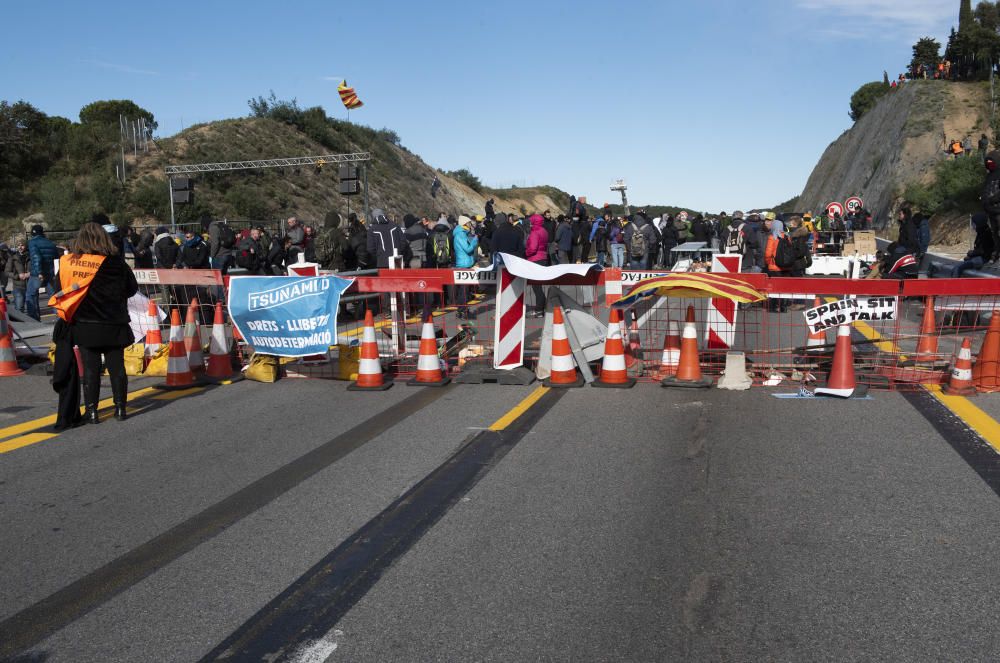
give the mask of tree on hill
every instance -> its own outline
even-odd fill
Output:
[[[940,61],[940,54],[941,44],[936,40],[931,37],[922,37],[913,45],[912,50],[913,54],[910,66],[911,71],[914,71],[918,65],[922,65],[929,71],[933,71]]]
[[[1000,26],[1000,9],[997,2],[981,1],[973,11],[970,0],[961,0],[958,31],[952,30],[945,51],[945,59],[951,61],[955,75],[961,80],[984,80],[988,78],[991,70],[1000,60],[1000,35],[997,31]]]
[[[878,100],[883,96],[888,93],[889,89],[880,81],[875,81],[862,85],[852,96],[850,102],[850,110],[849,114],[852,120],[856,122],[867,112],[874,107]]]
[[[133,120],[143,118],[150,129],[154,129],[158,126],[152,113],[142,108],[130,100],[107,100],[105,101],[96,101],[83,107],[79,114],[81,124],[97,124],[118,126],[120,116]]]

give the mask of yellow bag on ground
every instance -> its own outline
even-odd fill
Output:
[[[143,343],[138,343],[124,348],[124,362],[126,374],[130,376],[144,375],[144,369],[145,347]]]
[[[258,353],[254,353],[250,358],[245,374],[246,379],[267,383],[272,383],[277,381],[279,373],[279,364],[278,357],[271,355],[266,355]]]
[[[344,344],[337,345],[339,357],[338,362],[338,379],[341,380],[351,381],[356,380],[359,369],[360,351],[360,346],[352,346]]]
[[[169,344],[163,344],[153,356],[143,372],[141,373],[145,376],[157,376],[162,377],[167,376],[169,352]]]

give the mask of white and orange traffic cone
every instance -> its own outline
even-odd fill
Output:
[[[160,349],[163,343],[160,327],[159,310],[157,304],[151,299],[148,304],[148,309],[146,319],[146,326],[148,330],[145,335],[144,348],[144,359],[146,366]]]
[[[181,323],[180,312],[175,307],[171,312],[171,324],[169,338],[169,349],[166,380],[159,388],[164,389],[181,389],[195,386],[197,382],[191,370],[187,351],[185,346],[184,329]]]
[[[199,308],[199,303],[197,298],[193,298],[188,307],[184,329],[184,337],[185,345],[188,355],[190,368],[193,373],[199,374],[203,373],[205,369],[200,328],[198,320]]]
[[[628,376],[625,358],[625,352],[621,332],[621,312],[616,309],[611,309],[605,347],[605,351],[600,374],[597,380],[591,383],[591,386],[605,388],[632,388],[636,383],[636,379]]]
[[[233,371],[221,302],[216,302],[213,323],[210,339],[209,354],[207,365],[206,376],[215,380],[227,380],[233,376]]]
[[[551,348],[551,368],[550,377],[543,381],[544,386],[556,388],[569,388],[582,387],[584,383],[582,376],[578,375],[574,358],[569,343],[561,307],[555,306],[553,310],[553,318]]]
[[[1000,391],[1000,310],[993,310],[989,327],[983,341],[973,369],[972,378],[977,391],[981,393],[992,393]]]
[[[949,382],[943,389],[945,394],[957,396],[974,396],[978,393],[973,382],[973,375],[971,353],[971,340],[964,337],[962,344],[951,371]]]
[[[664,339],[664,343],[659,372],[659,377],[662,378],[675,375],[680,361],[680,347],[681,341],[677,321],[673,320],[668,320],[668,331]]]
[[[686,321],[684,327],[681,343],[679,364],[675,375],[666,377],[661,380],[661,385],[665,387],[696,388],[706,388],[712,385],[712,378],[702,375],[700,365],[698,349],[697,334],[694,321]],[[689,308],[689,313],[694,309]]]
[[[832,366],[826,381],[826,385],[815,389],[815,394],[847,398],[864,396],[867,392],[867,387],[858,385],[856,379],[853,358],[853,347],[851,341],[851,325],[839,325]]]
[[[426,316],[423,323],[419,348],[418,360],[415,377],[406,383],[411,386],[419,386],[442,387],[450,383],[450,378],[444,375],[441,366],[436,336],[431,316]]]
[[[806,345],[806,353],[823,353],[827,350],[826,346],[827,342],[826,330],[822,329],[814,332],[809,332]],[[819,297],[815,297],[814,302],[814,308],[821,306],[821,301]]]
[[[374,320],[370,308],[366,313],[359,361],[357,380],[346,388],[350,391],[383,391],[388,389],[393,385],[392,381],[384,378],[382,371],[380,357],[375,335]]]
[[[23,375],[24,371],[20,369],[17,363],[12,340],[12,334],[7,316],[7,310],[6,301],[0,296],[0,377],[13,377]]]

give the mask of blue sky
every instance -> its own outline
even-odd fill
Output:
[[[797,0],[674,2],[467,2],[174,2],[160,5],[38,1],[4,6],[5,35],[0,45],[0,98],[28,101],[47,113],[76,119],[81,106],[98,99],[128,98],[155,113],[161,135],[170,135],[193,123],[247,115],[247,99],[273,90],[279,98],[297,98],[302,107],[321,105],[333,116],[345,116],[336,92],[338,78],[346,78],[366,105],[351,115],[359,123],[395,129],[407,147],[439,169],[468,168],[490,186],[552,184],[599,204],[616,198],[607,188],[613,179],[626,178],[631,202],[673,204],[712,210],[770,206],[798,194],[825,147],[850,125],[847,101],[860,84],[903,71],[916,38],[929,34],[944,43],[951,25],[957,23],[959,0]]]

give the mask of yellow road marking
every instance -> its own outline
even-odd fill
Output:
[[[967,397],[943,394],[940,385],[925,385],[925,389],[968,425],[1000,454],[1000,424],[986,413],[975,405]]]
[[[989,444],[996,451],[1000,454],[1000,423],[970,401],[966,396],[948,395],[943,392],[940,385],[928,384],[922,386],[958,418],[964,422]],[[870,340],[882,339],[880,334],[870,326],[863,322],[855,322],[858,331]],[[899,352],[897,345],[889,341],[883,341],[878,345],[884,345],[888,347],[890,352]]]
[[[57,437],[56,433],[33,433],[25,435],[0,443],[0,454],[6,453],[10,451],[43,441]],[[53,424],[56,417],[52,417]]]
[[[551,389],[543,386],[539,386],[528,396],[489,427],[489,431],[501,431],[505,429],[521,416],[544,395]]]
[[[189,389],[174,391],[167,391],[151,397],[154,400],[160,400],[167,401],[176,399],[200,392],[204,390],[204,387],[194,387]]]
[[[56,415],[51,415],[41,418],[0,429],[0,440],[41,428],[41,427],[55,424],[56,419]],[[129,402],[141,397],[145,396],[152,392],[160,391],[152,386],[134,391],[129,393],[127,398]],[[98,405],[99,409],[109,408],[113,406],[113,400],[110,398],[100,401]]]

